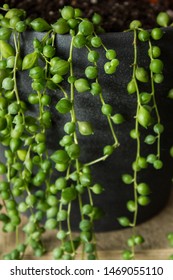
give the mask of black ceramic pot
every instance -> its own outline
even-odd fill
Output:
[[[108,49],[112,48],[116,50],[120,64],[115,75],[105,75],[103,71],[100,77],[100,81],[103,88],[103,94],[106,102],[112,104],[115,113],[122,113],[125,117],[126,121],[116,128],[116,132],[120,142],[120,146],[107,161],[94,165],[92,169],[94,181],[104,185],[105,191],[102,195],[94,196],[95,204],[102,207],[105,213],[105,217],[96,222],[96,230],[101,231],[106,231],[120,228],[116,217],[130,215],[126,208],[126,203],[129,199],[133,199],[133,188],[123,183],[121,177],[123,173],[131,173],[131,164],[135,160],[136,150],[136,141],[132,140],[129,135],[129,131],[134,127],[134,119],[136,107],[136,100],[135,95],[128,95],[126,88],[132,76],[133,50],[133,34],[128,32],[124,33],[119,32],[102,35],[102,39]],[[161,143],[162,148],[161,155],[164,165],[160,171],[156,170],[152,167],[141,173],[138,181],[143,181],[148,183],[152,191],[151,196],[151,203],[147,206],[139,208],[138,223],[143,222],[159,212],[165,206],[170,194],[173,163],[168,152],[173,142],[172,123],[173,125],[173,102],[167,98],[168,90],[173,87],[173,74],[172,70],[173,60],[172,48],[173,44],[173,28],[166,28],[163,39],[158,43],[162,51],[162,57],[165,66],[164,71],[165,78],[163,83],[156,86],[157,91],[156,96],[160,114],[164,128]],[[83,147],[81,158],[81,162],[86,162],[91,161],[101,156],[103,147],[108,144],[112,144],[112,138],[108,127],[106,118],[101,114],[99,98],[93,96],[87,92],[80,94],[76,94],[76,99],[75,104],[78,120],[85,121],[91,121],[94,127],[95,134],[88,137],[79,136],[79,140]],[[57,91],[51,91],[52,99],[51,110],[53,115],[52,128],[48,133],[47,138],[50,153],[59,146],[57,144],[63,133],[63,125],[68,117],[64,116],[59,116],[54,107],[57,102],[61,97],[61,93]],[[75,68],[75,75],[80,77],[88,62],[81,49],[75,49],[73,57]],[[70,35],[58,35],[56,39],[57,50],[60,57],[68,58],[69,53]],[[33,51],[31,42],[36,37],[41,39],[44,33],[27,32],[22,39],[22,45],[23,55]],[[27,71],[19,76],[18,81],[22,98],[27,101],[27,96],[31,92],[30,81]],[[147,44],[143,43],[138,48],[139,58],[138,56],[139,65],[144,67],[148,65],[147,50]],[[73,214],[73,229],[77,229],[79,220],[78,206],[74,201],[72,206]],[[142,152],[144,156],[156,151],[156,147],[143,143]],[[105,63],[105,55],[100,50],[100,64]],[[143,129],[142,139],[149,133],[150,129]],[[59,175],[55,174],[55,179]]]

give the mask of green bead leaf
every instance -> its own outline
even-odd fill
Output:
[[[53,257],[56,261],[57,260],[61,258],[63,254],[63,250],[60,248],[58,247],[54,249],[53,252]]]
[[[97,183],[92,187],[91,188],[94,194],[99,194],[103,193],[104,189],[105,188],[101,187],[103,186]]]
[[[33,53],[28,54],[24,57],[22,65],[22,70],[26,70],[32,68],[34,66],[38,59],[38,54],[37,52],[33,52]]]
[[[27,151],[25,150],[18,150],[17,153],[18,156],[21,161],[24,161],[26,157]]]
[[[41,32],[46,31],[51,29],[51,27],[44,19],[40,18],[37,18],[33,20],[30,24],[32,28],[36,31]]]
[[[28,157],[27,156],[24,162],[24,164],[27,169],[31,174],[32,172],[33,165],[32,160]]]
[[[10,38],[12,30],[10,28],[2,27],[0,29],[0,40],[8,40]]]
[[[155,124],[153,129],[156,134],[160,134],[163,133],[164,129],[164,126],[160,123],[156,123],[158,124]]]
[[[128,211],[133,212],[136,210],[136,205],[135,201],[131,200],[128,201],[126,206],[127,206]]]
[[[94,27],[93,23],[89,21],[84,19],[79,25],[79,32],[85,36],[91,35],[94,31]]]
[[[58,74],[58,75],[62,76],[67,74],[69,70],[70,65],[69,62],[63,59],[59,59],[58,57],[55,57],[51,59],[50,64],[51,68],[50,66],[50,71],[52,75]]]
[[[115,115],[111,117],[112,121],[116,124],[120,124],[124,122],[125,120],[123,116],[120,114],[119,113],[115,114]]]
[[[91,214],[92,210],[93,210],[93,206],[89,204],[85,204],[82,208],[82,214],[87,215]]]
[[[111,74],[115,73],[116,69],[116,66],[111,64],[111,62],[109,61],[105,63],[104,66],[104,70],[106,74]]]
[[[67,187],[69,188],[64,189],[62,193],[62,198],[67,202],[69,202],[75,199],[76,199],[77,193],[75,189],[76,188],[71,187]]]
[[[151,117],[150,113],[144,106],[140,106],[137,117],[137,119],[140,125],[144,127],[145,128],[147,128],[151,123]]]
[[[167,27],[169,24],[171,20],[171,19],[168,13],[164,12],[160,12],[157,16],[156,20],[157,24],[158,24],[162,27]]]
[[[20,108],[20,105],[15,101],[9,105],[8,108],[8,113],[14,115],[15,115],[19,112]]]
[[[92,228],[92,224],[90,220],[84,219],[79,223],[79,226],[80,230],[86,232],[86,231],[90,231]]]
[[[82,186],[86,187],[90,185],[91,185],[92,181],[92,179],[91,174],[87,174],[83,173],[80,175],[80,182]]]
[[[127,90],[128,94],[132,94],[136,92],[136,84],[135,79],[132,79],[127,85]]]
[[[12,18],[18,16],[16,17],[21,17],[25,16],[26,12],[22,9],[12,8],[13,9],[9,9],[7,13],[5,14],[5,18],[11,19]]]
[[[138,67],[136,70],[136,74],[135,72],[137,80],[141,81],[139,82],[144,82],[144,83],[148,82],[149,78],[148,73],[143,67]]]
[[[122,177],[122,181],[126,184],[131,184],[133,181],[133,177],[129,174],[123,174]]]
[[[92,124],[90,122],[82,121],[78,121],[78,125],[79,131],[81,135],[88,136],[94,134]]]
[[[59,221],[63,221],[67,220],[68,215],[67,210],[61,209],[57,214],[57,220]]]
[[[134,241],[136,245],[140,245],[140,244],[144,243],[145,240],[144,240],[143,236],[139,235],[135,235],[134,237]]]
[[[169,90],[168,94],[168,98],[173,99],[173,88]]]
[[[123,251],[123,252],[122,256],[123,260],[131,260],[133,258],[133,254],[130,250],[127,250]]]
[[[114,150],[114,147],[110,145],[106,145],[103,149],[103,154],[108,156],[112,154]]]
[[[57,20],[58,21],[53,24],[52,23],[52,27],[55,33],[60,34],[64,34],[68,32],[69,30],[70,29],[68,24],[66,20],[62,18],[61,18]]]
[[[44,77],[44,69],[40,66],[36,66],[34,67],[31,69],[30,69],[29,73],[29,77],[31,77],[33,79],[43,79]]]
[[[62,114],[66,114],[66,113],[70,112],[70,111],[72,108],[72,104],[70,100],[66,98],[63,98],[59,101],[58,102],[55,107],[58,112]]]
[[[57,223],[56,219],[50,218],[52,219],[48,219],[45,224],[45,228],[48,230],[51,230],[56,228],[57,227]]]
[[[89,230],[89,233],[88,231],[86,232],[82,231],[80,234],[80,237],[81,241],[85,242],[86,243],[90,242],[92,238],[92,234]]]
[[[145,195],[143,196],[148,195],[152,192],[151,191],[150,188],[148,184],[144,182],[141,182],[141,183],[137,185],[137,192],[141,195]]]
[[[57,150],[59,151],[56,151],[52,154],[50,158],[56,163],[67,163],[69,161],[69,157],[66,151],[62,150]]]
[[[130,23],[129,28],[132,30],[134,30],[141,27],[142,25],[141,21],[137,20],[134,20]]]
[[[6,214],[2,213],[0,213],[0,221],[4,222],[5,223],[9,222],[9,218]]]
[[[12,152],[16,152],[19,148],[21,145],[21,140],[18,138],[12,138],[10,141],[10,148]]]
[[[8,76],[8,71],[5,69],[0,69],[0,87],[2,87],[2,83],[4,79]],[[2,105],[5,103],[7,103],[6,99],[5,102],[2,102],[3,98],[2,100],[2,96],[0,99],[0,107],[2,110]]]
[[[90,86],[88,80],[83,78],[79,78],[81,79],[77,79],[74,84],[75,88],[77,91],[77,92],[81,93],[86,92],[89,90],[90,90]]]
[[[10,44],[3,40],[0,40],[0,54],[1,54],[3,58],[9,58],[7,57],[13,56],[15,55],[15,51],[14,49]]]
[[[119,224],[124,227],[129,226],[130,225],[130,221],[128,217],[127,217],[121,216],[123,217],[119,217],[118,220]]]
[[[7,126],[7,121],[5,117],[0,117],[0,131],[4,130]]]
[[[138,197],[138,204],[142,206],[145,206],[149,204],[150,202],[150,198],[148,196],[144,196],[142,195]]]
[[[69,146],[67,146],[67,152],[69,156],[71,159],[75,159],[79,158],[80,154],[80,146],[77,144],[74,143]]]
[[[152,72],[158,74],[162,73],[164,65],[162,61],[163,60],[157,59],[152,59],[150,63],[150,66],[149,67]]]
[[[0,173],[1,175],[6,173],[7,171],[7,169],[4,163],[0,162]]]
[[[157,138],[153,135],[147,135],[144,140],[144,141],[146,144],[151,145],[155,143],[156,139]]]

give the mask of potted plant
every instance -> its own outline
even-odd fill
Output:
[[[133,20],[125,33],[103,34],[99,25],[102,17],[95,13],[91,20],[83,17],[80,9],[69,6],[62,8],[60,18],[51,25],[42,18],[28,19],[24,10],[9,7],[5,4],[2,8],[0,23],[0,89],[0,134],[2,157],[0,164],[0,172],[3,177],[0,183],[0,195],[5,211],[0,214],[4,232],[17,232],[23,214],[28,213],[28,223],[22,228],[26,235],[25,243],[21,245],[17,239],[17,247],[3,258],[8,259],[21,259],[27,247],[32,247],[36,256],[41,256],[45,251],[41,236],[45,231],[57,229],[57,247],[53,252],[53,259],[75,259],[78,248],[82,248],[82,258],[97,259],[96,240],[96,232],[130,226],[133,232],[128,243],[129,249],[125,251],[123,257],[127,259],[135,259],[135,248],[145,240],[135,232],[136,225],[152,216],[162,209],[170,195],[172,168],[169,152],[172,142],[171,134],[172,124],[172,89],[173,85],[171,70],[173,59],[171,51],[173,36],[172,27],[166,27],[171,23],[167,13],[160,13],[157,18],[157,27],[146,31],[139,20]],[[73,236],[73,231],[79,232]]]

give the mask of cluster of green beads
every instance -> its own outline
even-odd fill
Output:
[[[137,105],[135,119],[135,127],[130,132],[130,137],[136,141],[136,156],[135,160],[132,164],[132,173],[122,174],[122,180],[125,184],[133,186],[134,195],[133,199],[129,200],[126,205],[128,211],[133,214],[133,218],[132,222],[128,217],[119,217],[119,223],[123,226],[129,226],[133,228],[133,235],[128,239],[127,244],[130,249],[123,251],[123,259],[131,259],[135,258],[135,247],[143,243],[145,239],[140,235],[136,234],[136,226],[139,206],[143,207],[148,205],[151,201],[149,196],[151,192],[150,186],[148,182],[140,182],[139,175],[141,171],[151,165],[157,170],[161,169],[163,167],[163,163],[160,157],[161,157],[160,149],[161,135],[164,130],[164,127],[161,122],[156,100],[156,92],[155,85],[162,83],[164,79],[163,72],[164,65],[160,57],[161,55],[161,50],[157,43],[157,41],[161,39],[164,34],[163,30],[159,27],[155,27],[150,31],[143,29],[140,21],[135,20],[130,23],[130,31],[134,33],[134,39],[133,41],[134,51],[133,72],[132,77],[127,86],[127,90],[128,94],[136,94]],[[148,68],[139,65],[138,58],[138,44],[143,42],[148,44],[148,53],[149,61]],[[156,144],[156,153],[154,154],[143,155],[141,146],[143,143],[150,145]],[[169,16],[165,13],[160,13],[157,17],[157,23],[161,26],[166,26],[169,24],[170,20]],[[150,85],[150,91],[145,92],[141,92],[140,88],[142,83]],[[141,135],[143,130],[151,127],[149,134],[143,139]]]
[[[25,11],[18,9],[9,9],[8,5],[4,5],[0,17],[0,123],[0,137],[1,143],[5,148],[5,162],[0,162],[0,174],[4,175],[0,185],[0,196],[7,213],[0,213],[0,219],[3,223],[3,232],[16,232],[16,248],[3,258],[8,259],[21,259],[28,245],[33,249],[35,256],[39,257],[44,254],[45,250],[42,240],[42,234],[47,230],[57,230],[57,246],[53,252],[53,259],[74,259],[78,248],[82,245],[82,258],[97,259],[96,242],[94,231],[94,221],[102,217],[102,210],[94,205],[94,200],[93,196],[101,194],[104,190],[103,186],[92,179],[91,166],[109,157],[119,145],[114,129],[114,124],[120,124],[125,120],[120,113],[113,114],[113,107],[109,104],[105,103],[101,85],[99,81],[100,70],[98,66],[100,48],[105,49],[105,63],[103,67],[106,74],[110,75],[115,73],[119,63],[115,50],[106,48],[101,39],[97,34],[103,31],[100,26],[101,18],[98,14],[94,14],[91,21],[82,17],[82,10],[66,6],[61,10],[61,16],[54,24],[50,25],[42,18],[32,20],[26,17]],[[112,144],[105,146],[99,158],[87,163],[81,163],[80,158],[82,148],[78,140],[78,135],[91,137],[94,132],[93,126],[89,120],[78,120],[75,110],[75,99],[77,94],[87,93],[100,98],[100,110],[107,119],[112,135]],[[50,155],[47,147],[47,131],[52,127],[52,117],[50,107],[52,99],[51,92],[57,91],[57,101],[55,108],[59,115],[69,114],[69,121],[64,124],[64,135],[59,141],[57,149]],[[21,34],[29,29],[39,32],[46,32],[41,40],[34,38],[33,43],[33,51],[22,57],[21,49]],[[85,70],[83,76],[79,77],[75,75],[73,61],[73,50],[78,48],[87,50],[88,65]],[[57,34],[63,35],[69,33],[71,36],[71,41],[68,58],[64,59],[57,54],[55,42]],[[18,85],[17,74],[23,71],[27,72],[31,80],[31,89],[26,102],[22,100]],[[71,220],[73,213],[73,200],[78,200],[81,219],[79,226],[80,234],[74,237],[71,228]],[[25,244],[19,244],[18,229],[21,222],[20,214],[30,212],[28,223],[22,228],[26,235]],[[52,181],[51,175],[55,171],[59,171],[56,180]],[[84,203],[82,198],[83,194],[88,195],[88,202]],[[32,108],[37,112],[36,116],[31,115],[30,108]],[[19,197],[24,197],[20,203],[16,202]],[[44,185],[45,191],[39,188]],[[46,216],[46,222],[41,222]],[[68,86],[64,86],[65,80]]]
[[[61,212],[66,215],[60,215],[61,222],[66,220],[68,230],[64,231],[60,222],[59,226],[59,230],[56,237],[61,241],[61,246],[54,249],[53,255],[55,259],[64,258],[74,258],[77,247],[82,244],[82,256],[86,254],[88,259],[93,259],[97,258],[96,245],[96,241],[94,233],[94,221],[98,219],[102,216],[102,210],[94,205],[93,196],[101,194],[104,190],[102,185],[93,182],[91,170],[90,166],[108,157],[118,145],[118,141],[114,132],[111,119],[112,111],[111,105],[105,104],[101,86],[99,82],[99,69],[97,64],[100,55],[97,49],[103,47],[106,52],[106,57],[109,61],[104,64],[104,69],[107,74],[114,74],[118,65],[118,61],[115,50],[107,50],[100,37],[93,31],[97,29],[100,22],[100,17],[95,14],[91,21],[81,18],[80,11],[69,7],[64,7],[61,12],[62,18],[57,21],[52,27],[59,31],[60,30],[59,23],[67,21],[75,27],[71,27],[70,33],[72,38],[70,48],[68,61],[69,65],[69,73],[68,82],[70,86],[70,94],[61,86],[60,88],[64,97],[60,99],[56,105],[57,111],[61,114],[70,114],[70,121],[65,124],[64,128],[65,134],[59,143],[64,150],[58,150],[53,153],[51,158],[55,163],[55,167],[59,172],[66,171],[66,181],[72,180],[71,186],[65,188],[62,192],[62,199],[60,203]],[[84,94],[89,91],[93,96],[99,96],[101,101],[101,112],[106,115],[111,129],[114,142],[113,145],[108,145],[103,151],[103,156],[88,163],[82,164],[80,161],[81,148],[78,137],[78,133],[85,137],[90,136],[94,133],[94,128],[92,124],[88,119],[84,120],[78,120],[75,110],[75,94]],[[74,74],[73,59],[73,49],[80,49],[85,48],[87,51],[87,57],[89,64],[84,71],[84,76],[78,77]],[[73,240],[70,231],[70,217],[72,205],[71,202],[78,197],[81,215],[81,220],[79,224],[80,235]],[[88,203],[83,203],[82,195],[87,193],[88,199]],[[68,209],[64,211],[64,201],[68,202]],[[65,161],[62,161],[60,154],[64,153]],[[70,239],[66,241],[68,234]],[[75,19],[75,11],[77,14]],[[57,180],[55,183],[61,179]]]
[[[124,117],[118,112],[114,112],[112,105],[105,102],[100,79],[100,49],[105,50],[105,62],[103,66],[104,72],[108,75],[114,74],[119,64],[115,49],[107,49],[99,34],[104,31],[100,26],[102,19],[96,12],[90,20],[82,17],[82,10],[66,5],[61,11],[61,16],[55,23],[51,25],[41,18],[31,19],[26,17],[26,11],[19,9],[10,9],[6,4],[1,8],[0,21],[0,140],[5,149],[5,163],[0,161],[0,173],[3,177],[0,183],[0,197],[2,201],[0,209],[5,208],[6,212],[0,213],[0,220],[3,224],[3,232],[16,232],[16,248],[10,253],[5,255],[3,259],[22,259],[28,246],[33,249],[35,256],[40,257],[46,252],[42,239],[42,234],[48,230],[56,230],[57,246],[53,251],[53,259],[72,259],[76,257],[78,248],[82,247],[82,258],[97,259],[96,240],[94,229],[94,222],[102,217],[102,209],[94,205],[94,196],[103,193],[104,187],[99,183],[93,181],[92,170],[94,165],[107,159],[119,145],[114,126],[124,122]],[[134,198],[127,202],[127,210],[133,214],[133,221],[126,217],[122,217],[118,219],[122,226],[131,226],[134,234],[128,239],[127,243],[130,249],[123,252],[124,259],[134,258],[136,246],[144,243],[144,238],[135,231],[138,210],[138,206],[146,206],[150,201],[149,195],[151,191],[148,182],[138,182],[138,174],[150,164],[156,169],[161,169],[163,164],[160,158],[160,138],[164,128],[161,123],[155,96],[155,85],[163,82],[163,63],[160,58],[161,52],[160,48],[153,43],[163,37],[163,31],[159,28],[155,28],[150,32],[143,29],[139,21],[133,21],[130,25],[130,30],[134,32],[134,52],[133,75],[127,86],[128,94],[136,94],[136,104],[135,127],[130,132],[130,137],[136,141],[136,157],[132,165],[132,174],[123,174],[122,179],[125,184],[133,185],[134,193]],[[106,119],[113,139],[101,150],[100,157],[89,162],[81,162],[82,147],[78,137],[92,137],[95,129],[89,119],[78,119],[75,109],[76,96],[83,94],[89,94],[100,99],[100,111]],[[52,126],[52,115],[50,109],[52,105],[52,91],[57,92],[57,100],[55,106],[58,115],[68,115],[68,121],[64,126],[64,134],[57,144],[57,149],[50,155],[47,146],[47,132]],[[44,32],[42,39],[33,39],[32,52],[23,56],[21,51],[22,33],[30,29],[39,32]],[[74,49],[84,49],[87,54],[88,64],[81,76],[76,75],[73,58]],[[56,35],[70,34],[71,40],[68,59],[58,55],[56,45]],[[18,87],[18,73],[27,72],[31,80],[31,90],[25,102],[21,97],[21,93]],[[148,56],[150,61],[148,69],[138,65],[137,56],[137,41],[148,42]],[[71,219],[73,219],[73,203],[77,199],[80,211],[79,234],[74,235],[71,228]],[[29,220],[23,227],[26,237],[24,244],[20,244],[18,233],[21,222],[21,213],[30,212]],[[155,154],[143,155],[141,148],[141,141],[149,145],[156,143],[157,149]],[[170,20],[166,13],[161,13],[156,20],[160,26],[167,26]],[[151,92],[140,92],[140,83],[150,83]],[[149,127],[153,127],[153,132],[141,140],[140,132]],[[57,178],[53,182],[52,175],[54,171],[58,172]],[[30,107],[38,113],[34,117],[31,113]],[[88,202],[83,202],[83,195],[88,198]],[[17,202],[18,198],[22,198],[21,202]],[[171,99],[172,90],[168,95]],[[46,222],[42,222],[46,216]],[[44,191],[40,188],[44,186]]]

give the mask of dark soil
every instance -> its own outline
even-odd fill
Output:
[[[94,12],[100,13],[103,17],[103,22],[102,26],[107,32],[111,31],[121,31],[128,28],[130,21],[134,19],[142,20],[144,28],[152,28],[155,24],[155,18],[157,14],[161,11],[166,11],[168,10],[170,14],[173,14],[173,0],[71,0],[73,1],[65,0],[13,0],[1,1],[7,3],[12,7],[22,8],[27,11],[28,16],[37,17],[42,17],[50,23],[55,22],[59,15],[59,9],[65,5],[69,5],[83,9],[84,16],[91,17]]]

